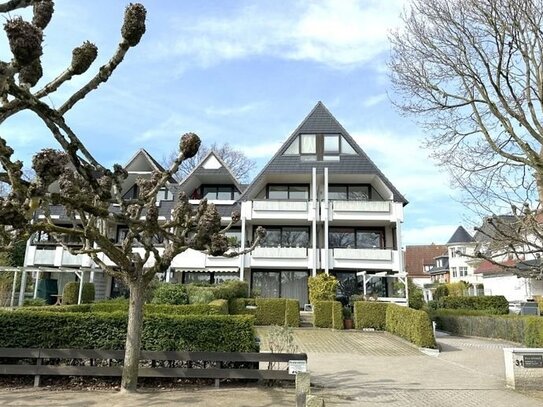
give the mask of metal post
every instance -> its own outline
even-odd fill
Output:
[[[27,275],[27,271],[23,270],[22,272],[21,283],[19,294],[19,298],[18,305],[21,306],[23,305],[24,301],[24,297],[26,289]]]
[[[33,298],[35,299],[37,298],[38,288],[39,281],[40,277],[40,271],[39,269],[36,273],[36,279],[35,283],[34,290]]]
[[[324,250],[325,254],[324,258],[325,262],[325,273],[329,275],[329,240],[328,236],[329,230],[329,205],[328,194],[329,196],[328,189],[328,168],[324,168],[324,210],[326,213],[324,223]]]
[[[317,200],[317,190],[316,169],[314,166],[312,169],[312,203],[314,214],[313,212],[312,229],[312,239],[313,259],[312,276],[316,276],[318,257],[317,238],[317,221],[319,210],[319,204]]]
[[[10,307],[13,307],[15,303],[16,286],[18,275],[18,271],[16,270],[14,274],[12,290],[10,303]]]
[[[84,270],[81,269],[80,272],[81,272],[80,277],[79,291],[78,298],[78,304],[81,304],[82,298],[83,287],[84,281]]]
[[[244,211],[242,209],[241,214],[242,212],[241,227],[241,234],[240,250],[242,253],[245,249],[246,235],[246,219]],[[243,254],[241,255],[240,256],[240,261],[239,265],[240,269],[240,281],[244,281],[245,275],[244,269],[246,268],[244,267],[245,261],[245,255]],[[243,206],[246,203],[242,203]]]

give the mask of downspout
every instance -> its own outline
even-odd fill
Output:
[[[316,276],[318,257],[319,251],[317,247],[317,220],[319,212],[319,206],[317,200],[317,190],[316,169],[314,166],[312,169],[312,207],[313,211],[312,228],[312,241],[313,259],[312,276]]]
[[[325,212],[324,227],[324,260],[325,266],[324,268],[327,275],[329,274],[329,241],[328,237],[329,221],[329,211],[328,188],[328,169],[327,166],[324,170],[324,208],[323,212]]]

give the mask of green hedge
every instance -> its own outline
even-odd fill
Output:
[[[256,308],[248,309],[245,307],[250,306],[256,306],[256,301],[252,298],[236,298],[229,301],[229,313],[232,315],[256,315]]]
[[[467,297],[458,297],[446,296],[440,298],[438,302],[438,308],[449,309],[483,310],[495,314],[501,314],[505,315],[509,313],[509,304],[507,300],[504,296],[489,296]]]
[[[386,313],[389,303],[368,301],[358,301],[354,303],[354,326],[356,329],[371,328],[378,330],[386,330]]]
[[[339,329],[343,329],[343,325],[342,304],[337,301],[316,301],[313,305],[313,325],[316,327],[330,328]]]
[[[167,283],[162,283],[154,290],[153,295],[152,304],[161,304],[180,305],[189,303],[189,297],[185,286],[181,284]]]
[[[435,348],[436,344],[431,320],[426,312],[396,305],[391,303],[387,308],[386,315],[386,330],[391,333],[407,340],[420,347]]]
[[[0,347],[61,348],[112,349],[123,349],[125,344],[127,319],[126,313],[69,313],[41,312],[22,310],[16,312],[0,311]],[[247,352],[257,350],[253,326],[254,318],[250,316],[180,316],[157,314],[145,315],[142,338],[142,349],[146,350]]]
[[[256,325],[286,325],[292,327],[298,327],[300,322],[299,319],[299,300],[280,298],[257,298],[255,302],[257,306],[255,316],[256,316]]]
[[[246,298],[248,295],[248,283],[244,281],[236,280],[230,280],[216,286],[212,286],[214,294],[216,299],[232,300],[238,298]]]
[[[308,282],[309,294],[309,298],[311,305],[319,301],[333,301],[336,297],[338,281],[335,276],[330,275],[322,273],[314,277],[309,277]]]
[[[69,282],[64,285],[62,296],[63,296],[62,301],[63,304],[68,305],[77,304],[79,296],[79,282]],[[87,282],[88,283],[83,283],[81,303],[84,304],[92,303],[95,299],[95,287],[93,283]]]
[[[543,318],[539,317],[510,315],[458,315],[446,310],[436,312],[434,318],[439,329],[458,335],[483,337],[507,340],[513,342],[522,343],[529,347],[543,347]]]

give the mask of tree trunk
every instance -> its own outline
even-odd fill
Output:
[[[124,364],[122,376],[121,391],[126,392],[135,392],[137,387],[138,371],[140,354],[142,330],[143,326],[143,309],[145,286],[144,282],[139,279],[138,280],[129,282],[130,298],[128,316],[128,323],[125,350]]]

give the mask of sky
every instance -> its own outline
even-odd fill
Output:
[[[420,148],[425,133],[409,118],[400,116],[391,103],[395,96],[389,80],[387,64],[390,55],[389,32],[401,25],[400,15],[408,0],[276,0],[272,1],[244,0],[142,0],[147,12],[147,31],[138,46],[130,50],[111,78],[67,113],[66,120],[95,156],[104,164],[126,163],[139,148],[145,148],[159,161],[177,148],[180,135],[189,131],[197,133],[205,144],[228,143],[257,162],[258,172],[320,99],[383,172],[408,200],[402,233],[404,244],[445,244],[458,225],[466,222],[467,209],[458,203],[459,192],[451,190],[448,176],[428,158],[430,151]],[[36,90],[69,67],[72,49],[88,40],[98,45],[99,57],[87,74],[75,78],[47,100],[57,107],[95,74],[99,66],[107,62],[117,46],[126,1],[112,0],[77,1],[55,0],[56,10],[52,21],[46,29],[42,62],[45,72]],[[16,156],[29,166],[32,154],[45,147],[58,147],[42,123],[28,112],[6,120],[0,132],[16,152]],[[6,38],[1,36],[0,51],[3,56],[9,53]]]

